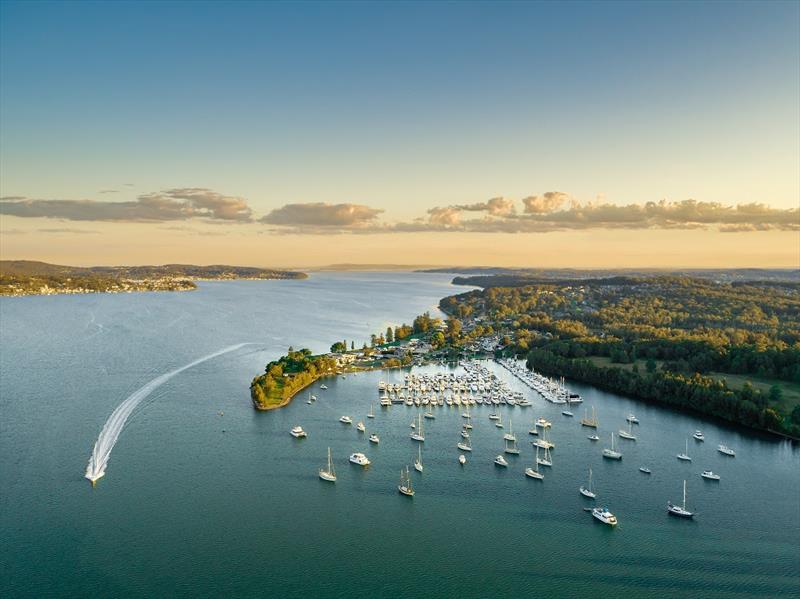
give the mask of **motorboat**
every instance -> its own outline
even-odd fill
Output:
[[[719,481],[721,477],[717,474],[710,470],[706,470],[701,473],[701,477],[705,479],[717,481]]]
[[[323,384],[319,387],[321,388],[319,389],[326,390],[328,389],[327,385]]]
[[[696,430],[693,435],[692,435],[694,439],[701,442],[705,440],[704,435],[701,430]]]
[[[361,466],[366,466],[370,465],[370,461],[364,453],[357,452],[350,455],[349,460],[352,463]]]
[[[633,414],[629,414],[626,419],[629,423],[634,424],[639,424],[639,421],[637,417]]]
[[[616,516],[612,513],[605,507],[597,507],[593,508],[591,512],[593,517],[598,520],[605,524],[612,526],[616,526],[618,522]]]
[[[501,467],[507,467],[508,463],[502,455],[498,455],[494,460],[494,464]]]
[[[717,450],[721,453],[726,456],[735,457],[735,453],[734,450],[723,444],[719,444]]]
[[[363,433],[366,430],[365,427],[364,423],[361,421],[359,421],[356,426],[356,427],[358,431]]]
[[[369,442],[376,444],[380,443],[380,439],[378,435],[373,433],[369,437]]]
[[[352,420],[350,416],[343,416],[338,420],[342,423],[347,424],[352,424]]]
[[[466,464],[466,458],[464,454],[460,454],[458,458],[459,463],[463,466],[464,465]]]
[[[330,446],[328,449],[328,459],[326,468],[321,468],[319,471],[319,477],[323,480],[330,482],[336,482],[336,476],[332,460]]]
[[[302,438],[307,437],[307,433],[305,432],[301,426],[296,426],[291,429],[290,433],[293,437],[298,438]]]
[[[653,472],[648,467],[642,466],[643,467],[639,467],[639,471],[646,474],[650,474]]]
[[[599,436],[595,435],[597,434],[591,434],[593,435],[589,435],[587,438],[592,441],[599,441]]]

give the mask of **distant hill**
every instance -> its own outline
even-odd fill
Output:
[[[429,265],[413,265],[391,264],[367,264],[345,263],[339,264],[333,264],[320,267],[313,269],[319,271],[414,271],[429,272],[421,269],[432,267]]]
[[[74,267],[34,261],[20,261],[0,260],[0,295],[22,295],[41,294],[170,290],[187,290],[196,288],[192,280],[271,279],[302,279],[308,276],[302,272],[224,265],[213,265],[207,266],[172,264],[167,265]]]

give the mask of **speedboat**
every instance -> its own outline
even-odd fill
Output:
[[[599,441],[599,437],[595,434],[591,435],[590,434],[587,438],[592,441]]]
[[[459,463],[463,466],[464,465],[466,464],[466,457],[462,454],[460,454],[458,458]]]
[[[363,422],[361,421],[359,421],[356,426],[357,430],[362,433],[365,432],[365,426]]]
[[[597,507],[593,508],[591,512],[593,517],[605,524],[612,526],[617,526],[617,518],[607,508],[603,507]]]
[[[290,434],[296,438],[300,438],[307,437],[307,433],[305,432],[301,426],[295,426],[295,427],[291,429]]]
[[[338,420],[342,423],[347,424],[352,424],[352,420],[351,417],[347,416],[343,416]]]
[[[364,453],[357,452],[350,455],[349,460],[352,463],[361,466],[366,466],[370,465],[370,461]]]
[[[693,433],[693,438],[698,441],[704,441],[704,435],[701,430],[696,430],[694,434]]]
[[[498,455],[494,460],[494,464],[501,467],[507,467],[508,463],[502,455]]]
[[[639,471],[646,474],[651,474],[652,471],[647,467],[643,466],[639,468]]]
[[[574,415],[571,411],[567,410],[563,410],[565,411],[562,411],[562,415],[569,417],[573,417]]]
[[[701,477],[702,477],[709,480],[719,481],[721,477],[717,474],[713,473],[714,472],[710,470],[706,470],[701,473]]]
[[[319,387],[321,388],[319,389],[326,390],[328,389],[327,385],[323,384]]]
[[[718,451],[723,454],[731,457],[735,457],[735,453],[734,450],[723,444],[718,445]]]

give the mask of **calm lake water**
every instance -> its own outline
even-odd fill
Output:
[[[542,595],[553,597],[788,597],[800,594],[800,450],[771,438],[572,384],[598,412],[601,441],[593,444],[579,424],[582,407],[571,420],[496,365],[490,366],[533,401],[533,408],[502,408],[505,423],[512,417],[522,453],[503,471],[491,463],[503,447],[501,433],[487,417],[491,408],[477,406],[473,411],[473,451],[463,469],[457,462],[461,410],[438,407],[436,420],[426,422],[423,475],[412,471],[418,495],[411,500],[396,493],[400,468],[412,464],[418,446],[408,438],[414,407],[378,408],[378,380],[402,381],[404,371],[376,372],[329,381],[312,406],[299,399],[283,410],[259,414],[250,407],[248,381],[290,345],[324,351],[335,339],[362,341],[389,325],[408,321],[458,289],[445,274],[316,274],[306,281],[207,282],[196,292],[3,298],[0,306],[0,596],[161,596],[506,597]],[[83,476],[89,454],[106,419],[123,399],[156,377],[232,344],[257,343],[185,370],[149,395],[129,420],[112,453],[105,478],[93,490]],[[537,415],[552,420],[553,466],[539,482],[522,476],[534,457],[527,432]],[[582,509],[590,503],[577,493],[591,466],[599,502],[615,512],[621,522],[615,531],[596,522]],[[624,460],[612,463],[599,456],[611,432],[623,428],[629,411],[638,415],[637,442],[618,441]],[[666,501],[680,501],[684,478],[695,522],[667,517]],[[382,437],[378,447],[337,419],[347,413]],[[316,478],[331,446],[339,479],[334,486]],[[705,444],[689,441],[690,464],[674,458],[697,427],[705,432]],[[365,451],[374,464],[365,471],[346,462],[352,451]],[[310,433],[308,439],[295,440],[287,432],[298,423]],[[715,450],[720,442],[735,448],[736,458],[726,458]],[[717,484],[699,478],[705,468],[723,476]],[[365,419],[371,403],[375,403],[376,419]],[[639,473],[639,465],[649,465],[652,476]]]

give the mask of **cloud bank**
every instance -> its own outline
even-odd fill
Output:
[[[21,217],[59,219],[65,221],[90,221],[156,223],[197,220],[212,223],[259,223],[269,226],[269,231],[287,234],[361,234],[418,232],[507,233],[541,233],[570,230],[609,229],[698,229],[732,233],[778,230],[800,232],[800,208],[780,209],[761,203],[730,205],[692,200],[649,202],[642,204],[617,205],[604,201],[581,203],[565,192],[551,191],[522,198],[520,204],[505,197],[495,197],[482,202],[436,206],[412,221],[385,222],[379,218],[385,210],[357,203],[288,203],[257,219],[245,198],[225,195],[205,188],[175,188],[137,196],[135,200],[116,202],[93,200],[51,200],[12,196],[0,198],[0,214]]]
[[[177,188],[159,192],[140,195],[134,201],[112,202],[92,200],[51,200],[12,196],[0,198],[0,214],[21,217],[49,218],[73,221],[141,222],[154,222],[177,221],[198,218],[222,222],[252,222],[252,212],[244,198],[228,196],[203,188]]]

